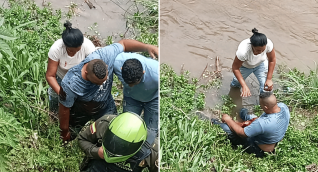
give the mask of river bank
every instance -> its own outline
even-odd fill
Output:
[[[310,171],[314,172],[318,167],[317,154],[318,156],[318,119],[317,108],[312,101],[308,102],[305,98],[300,100],[298,105],[294,102],[290,102],[297,93],[282,96],[278,99],[288,105],[290,110],[290,124],[283,140],[279,142],[274,155],[268,155],[264,158],[260,159],[251,154],[244,153],[241,147],[237,149],[233,149],[223,130],[218,125],[211,125],[209,118],[198,118],[196,112],[206,108],[205,103],[205,97],[198,83],[198,79],[192,78],[190,73],[186,72],[181,75],[177,74],[172,68],[162,63],[160,78],[161,83],[160,128],[160,146],[162,151],[161,166],[161,171],[265,171]],[[285,76],[283,81],[290,82],[295,78],[300,83],[306,82],[304,88],[308,94],[304,94],[303,97],[315,96],[315,89],[312,89],[312,82],[307,82],[317,75],[301,75],[301,73],[293,73],[293,71],[286,71],[281,74]],[[214,108],[214,112],[230,114],[234,105],[231,100],[225,97],[225,103]],[[253,110],[259,116],[262,112],[259,107]],[[308,106],[302,106],[307,103]]]

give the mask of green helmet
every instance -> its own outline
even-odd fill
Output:
[[[142,118],[138,115],[130,112],[126,112],[121,114],[110,121],[109,128],[105,133],[103,137],[103,141],[102,144],[104,152],[104,157],[106,162],[110,163],[121,162],[125,161],[131,157],[139,151],[147,138],[147,130],[146,125]]]

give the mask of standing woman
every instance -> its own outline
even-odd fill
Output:
[[[257,28],[252,29],[253,35],[248,39],[243,40],[239,45],[236,54],[236,56],[232,65],[232,69],[235,76],[231,83],[231,87],[242,87],[241,97],[246,97],[251,96],[250,90],[245,83],[245,79],[253,72],[259,82],[260,86],[260,92],[271,91],[273,87],[272,77],[276,62],[276,58],[274,49],[272,41],[263,34],[258,32]],[[268,72],[266,66],[266,62],[268,58]]]
[[[86,56],[95,51],[95,47],[93,43],[88,39],[84,37],[82,33],[79,29],[75,29],[71,27],[72,25],[68,20],[64,25],[65,29],[62,34],[62,38],[54,42],[49,51],[48,56],[49,56],[47,69],[46,76],[47,81],[50,86],[48,91],[49,95],[50,102],[49,107],[50,105],[50,111],[56,113],[58,109],[58,95],[63,97],[61,93],[63,92],[60,85],[63,78],[69,69],[74,66],[80,63]]]

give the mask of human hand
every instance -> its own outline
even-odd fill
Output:
[[[243,86],[245,87],[242,87],[242,92],[240,96],[242,97],[246,97],[251,96],[250,90],[247,86]]]
[[[63,131],[62,129],[61,133],[61,137],[63,140],[63,142],[66,142],[70,140],[71,136],[71,134],[69,130],[65,130]]]
[[[231,120],[233,119],[228,115],[227,114],[223,114],[222,117],[222,119],[221,119],[223,123],[226,123],[226,121]]]
[[[159,54],[158,47],[152,45],[148,45],[147,50],[149,54],[153,59],[157,59],[159,56]]]
[[[104,155],[103,146],[101,146],[98,151],[98,154],[101,159],[104,159]]]
[[[273,88],[273,83],[271,79],[270,79],[266,80],[266,81],[264,85],[264,90],[267,91],[271,91]]]
[[[62,101],[66,100],[66,94],[63,89],[64,88],[60,87],[59,96],[59,97]]]

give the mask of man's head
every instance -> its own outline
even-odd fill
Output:
[[[276,98],[274,94],[271,92],[265,92],[261,93],[259,97],[260,99],[260,105],[263,110],[265,113],[272,110],[277,104]]]
[[[122,75],[124,82],[128,84],[131,88],[132,87],[135,85],[139,84],[142,79],[142,77],[144,73],[142,65],[140,61],[136,59],[129,59],[125,61],[122,67]]]
[[[126,112],[119,115],[110,121],[108,130],[104,134],[102,141],[102,144],[104,152],[104,157],[106,162],[111,163],[121,162],[125,161],[137,153],[141,148],[147,138],[147,128],[145,123],[142,118],[138,115],[130,112]]]
[[[102,85],[104,81],[106,81],[108,73],[108,67],[105,62],[99,59],[95,59],[95,60],[90,61],[87,65],[86,71],[85,71],[87,79],[88,80],[93,83],[97,85]]]

